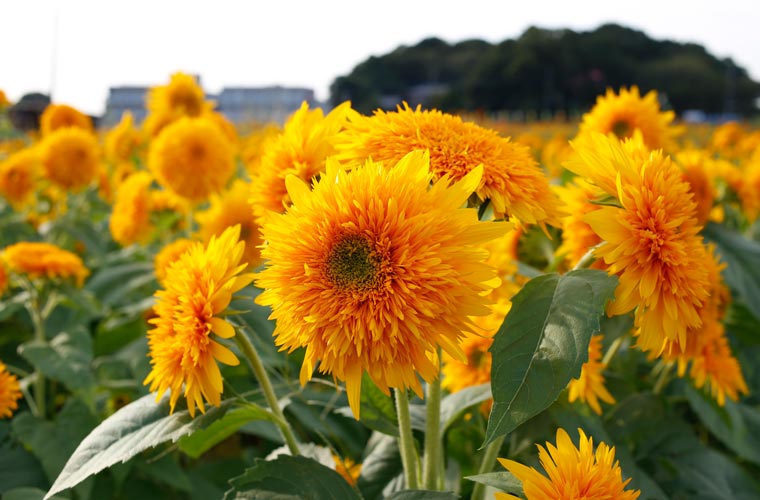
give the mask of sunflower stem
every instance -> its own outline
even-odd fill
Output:
[[[605,242],[604,241],[590,248],[581,258],[572,269],[573,270],[585,269],[591,266],[595,262],[596,258],[594,254],[596,250],[600,248]]]
[[[436,379],[427,385],[426,404],[426,429],[424,439],[423,472],[423,486],[425,489],[435,491],[439,489],[439,480],[442,476],[440,470],[442,445],[440,433],[440,414],[442,393],[440,371],[440,360],[439,363],[439,374]],[[439,349],[439,360],[441,354]]]
[[[29,289],[30,293],[30,300],[27,308],[33,324],[35,341],[43,344],[47,344],[47,339],[44,326],[44,320],[40,306],[38,292],[32,285]],[[36,404],[38,416],[44,419],[46,415],[46,396],[45,392],[46,386],[46,382],[44,376],[40,370],[36,368],[35,372],[34,393],[34,400]]]
[[[399,444],[403,467],[405,475],[407,489],[419,489],[418,471],[419,465],[412,432],[409,405],[409,400],[405,388],[394,388],[397,415],[399,427]]]
[[[236,342],[247,359],[262,390],[269,406],[274,415],[285,425],[277,425],[290,451],[293,456],[300,455],[300,451],[295,436],[280,407],[277,397],[265,368],[254,346],[248,337],[241,328],[237,328],[235,338]]]
[[[624,334],[614,340],[606,352],[602,360],[602,365],[607,366],[609,363],[619,350],[626,338]]]
[[[670,380],[671,366],[666,364],[661,364],[660,371],[658,377],[653,388],[653,392],[655,395],[659,395]]]
[[[501,435],[487,445],[478,470],[478,474],[483,474],[491,472],[495,465],[500,450],[504,442],[506,435]],[[476,483],[471,496],[471,500],[483,500],[485,497],[485,485],[481,483]]]

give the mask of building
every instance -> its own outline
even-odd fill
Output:
[[[318,105],[312,89],[275,86],[267,87],[235,87],[223,88],[218,95],[206,95],[207,99],[215,102],[215,109],[235,124],[254,123],[275,123],[282,125],[290,115],[298,109],[305,100],[311,108]],[[131,111],[136,124],[143,122],[147,112],[144,104],[150,87],[132,86],[122,86],[109,88],[105,112],[100,122],[103,127],[108,128],[118,123],[125,111]]]

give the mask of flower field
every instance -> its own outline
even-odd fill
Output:
[[[146,121],[137,124],[128,113],[115,128],[101,129],[74,107],[56,103],[46,107],[37,131],[22,134],[11,127],[6,96],[0,92],[0,497],[11,500],[54,499],[429,499],[756,499],[760,493],[760,130],[746,123],[686,124],[660,106],[656,92],[640,93],[637,87],[610,89],[577,121],[516,123],[408,106],[364,116],[345,102],[329,110],[302,105],[283,126],[263,124],[234,125],[218,113],[191,76],[178,72],[148,93]]]

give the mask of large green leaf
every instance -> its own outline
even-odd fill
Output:
[[[204,429],[200,429],[190,435],[181,438],[179,444],[182,451],[193,458],[198,458],[209,449],[233,434],[246,424],[252,421],[261,420],[276,420],[271,412],[257,405],[250,403],[245,406],[233,409]]]
[[[10,490],[23,486],[45,488],[49,484],[39,462],[28,452],[21,447],[0,446],[0,497],[4,497],[5,493]],[[20,414],[15,418],[19,418]]]
[[[727,400],[724,407],[720,407],[710,396],[687,385],[685,392],[690,405],[702,422],[710,431],[715,436],[739,456],[756,464],[760,465],[760,413],[757,409]]]
[[[466,479],[492,487],[504,492],[516,495],[521,494],[523,490],[521,481],[508,471],[500,471],[496,472],[486,473],[464,477]]]
[[[363,497],[368,500],[382,499],[382,493],[385,487],[400,474],[403,474],[402,464],[397,439],[393,437],[377,432],[369,440],[357,485]]]
[[[336,471],[308,458],[284,455],[269,461],[257,459],[254,466],[246,470],[244,474],[229,480],[232,487],[225,495],[225,500],[240,499],[265,499],[338,500],[360,500],[360,496]]]
[[[585,269],[570,272],[564,275],[550,274],[531,279],[513,299],[511,310],[496,335],[490,350],[493,359],[491,375],[494,403],[489,419],[485,443],[489,443],[499,436],[510,432],[524,422],[550,406],[573,378],[578,376],[582,363],[587,360],[590,337],[600,331],[600,319],[607,303],[613,296],[618,280],[602,271]]]
[[[714,223],[708,223],[702,232],[705,237],[716,244],[721,260],[728,265],[723,272],[723,276],[728,286],[742,298],[756,318],[760,318],[760,243],[745,238],[739,234]]]
[[[124,462],[142,451],[167,441],[174,441],[199,429],[204,428],[224,415],[231,405],[233,400],[226,400],[218,407],[211,407],[205,413],[192,418],[186,409],[181,409],[169,414],[169,397],[167,393],[157,404],[154,395],[149,394],[122,408],[95,428],[79,445],[71,456],[48,493],[47,497],[78,484],[88,477],[119,462]]]
[[[72,391],[93,385],[94,381],[91,368],[92,356],[92,339],[88,332],[82,327],[77,327],[65,332],[58,333],[50,342],[30,341],[19,346],[19,354],[22,356],[47,377],[61,382]]]

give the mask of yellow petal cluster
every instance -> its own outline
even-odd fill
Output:
[[[50,243],[38,242],[21,242],[9,246],[2,250],[1,257],[11,272],[26,275],[31,279],[45,278],[52,279],[73,279],[78,286],[82,285],[85,278],[89,275],[89,271],[84,265],[80,257],[75,254]]]

